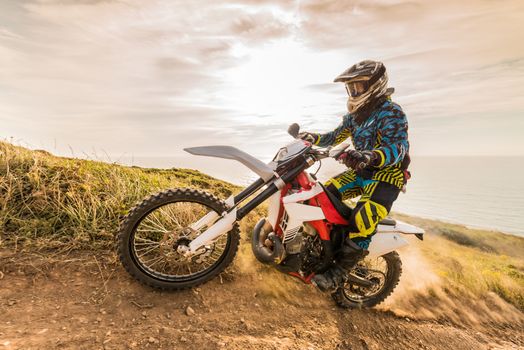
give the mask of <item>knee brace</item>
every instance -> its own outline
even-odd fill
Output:
[[[348,237],[351,239],[359,237],[368,237],[374,233],[379,221],[386,217],[388,213],[387,209],[379,203],[374,202],[370,200],[366,200],[353,214],[351,220],[351,226],[355,227],[359,232],[351,232]]]

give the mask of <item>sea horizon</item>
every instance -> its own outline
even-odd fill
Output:
[[[516,213],[524,211],[524,182],[520,181],[519,175],[524,169],[524,156],[450,156],[433,155],[429,156],[413,156],[410,169],[412,176],[408,184],[406,193],[401,193],[393,206],[392,212],[463,225],[469,227],[497,231],[524,237],[524,218]],[[238,162],[224,159],[192,156],[176,156],[170,157],[154,156],[152,157],[121,157],[117,163],[125,165],[167,169],[172,168],[185,168],[194,169],[239,186],[247,186],[258,177],[247,168]],[[324,160],[318,175],[319,180],[324,181],[344,170],[344,167],[333,160]],[[318,166],[314,165],[308,171],[315,172]]]

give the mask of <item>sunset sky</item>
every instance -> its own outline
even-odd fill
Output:
[[[354,1],[219,1],[59,0],[23,1],[0,1],[0,137],[33,148],[43,148],[57,154],[84,156],[104,154],[113,159],[121,157],[169,157],[184,159],[182,147],[227,143],[267,160],[289,137],[286,133],[288,123],[297,122],[309,131],[326,131],[336,127],[345,111],[346,93],[342,85],[332,82],[335,76],[355,62],[368,58],[383,61],[388,69],[391,86],[397,88],[393,98],[405,109],[410,125],[411,153],[416,155],[524,155],[524,1],[408,1],[396,0]]]

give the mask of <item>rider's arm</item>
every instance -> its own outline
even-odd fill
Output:
[[[330,132],[323,134],[317,134],[318,136],[317,140],[314,144],[321,147],[334,146],[339,144],[351,135],[351,132],[349,128],[350,124],[350,120],[349,115],[344,115],[343,120],[336,129]]]
[[[395,107],[381,113],[378,134],[379,132],[380,143],[379,147],[374,149],[378,154],[378,167],[382,167],[396,164],[402,161],[409,149],[408,136],[408,123],[405,115],[398,105],[393,106]]]

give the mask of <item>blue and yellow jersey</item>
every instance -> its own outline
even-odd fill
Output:
[[[350,114],[344,115],[341,124],[333,131],[319,135],[316,145],[323,147],[339,144],[349,137],[351,140],[355,149],[360,151],[369,150],[377,151],[380,156],[380,163],[374,168],[375,172],[372,179],[389,183],[401,188],[404,183],[404,173],[401,165],[409,150],[408,133],[408,124],[407,119],[400,106],[389,99],[387,99],[372,112],[369,118],[359,125],[355,122],[354,117]]]

